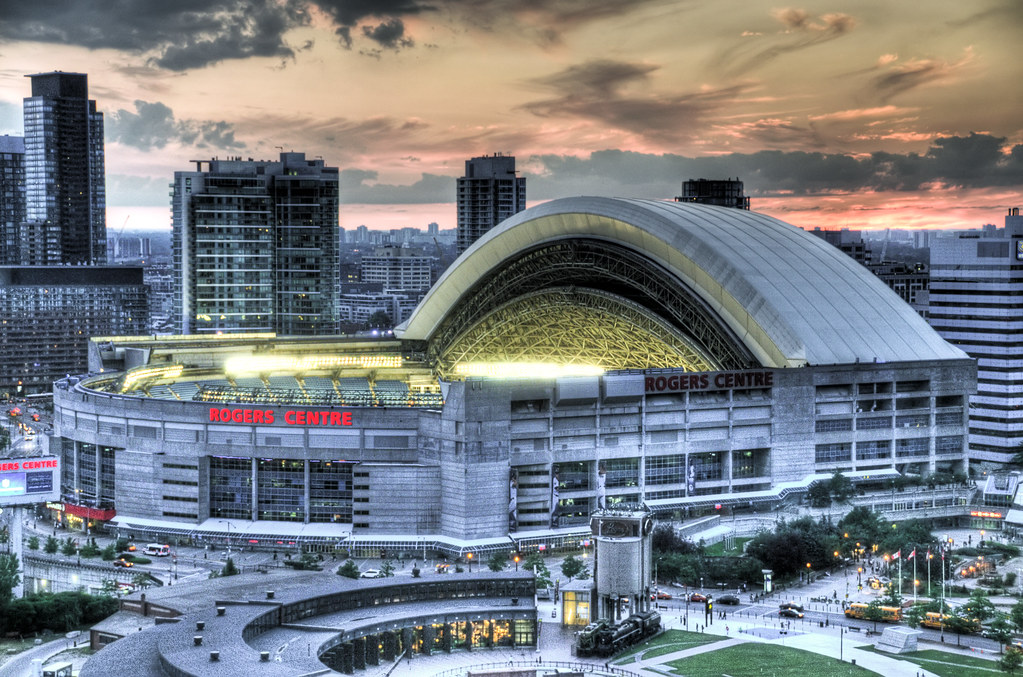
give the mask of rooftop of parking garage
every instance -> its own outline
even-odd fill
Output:
[[[137,665],[139,660],[165,661],[196,675],[235,675],[243,665],[247,675],[299,675],[325,669],[310,647],[318,647],[346,628],[363,625],[394,625],[409,617],[432,623],[431,616],[480,614],[514,616],[516,612],[535,613],[534,599],[528,597],[513,605],[511,597],[477,597],[405,603],[327,614],[302,621],[307,631],[291,625],[287,639],[272,630],[264,637],[243,642],[244,629],[268,610],[339,592],[442,584],[461,585],[479,581],[532,580],[532,572],[476,572],[449,578],[440,576],[418,579],[351,579],[314,572],[279,572],[264,574],[247,574],[150,590],[125,597],[124,606],[147,604],[182,613],[179,620],[135,633],[106,647],[87,662],[82,677],[116,674],[127,664]],[[280,649],[272,662],[260,661],[259,650]],[[219,651],[220,661],[210,661],[210,651]],[[204,622],[203,630],[197,630],[196,621]],[[202,636],[201,646],[195,644],[195,636]],[[289,651],[288,641],[298,642]],[[267,591],[274,591],[273,599],[268,599]],[[221,617],[217,607],[226,609]],[[141,674],[161,674],[158,670]]]

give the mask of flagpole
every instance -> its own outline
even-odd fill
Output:
[[[941,639],[943,643],[944,618],[945,600],[945,568],[944,564],[945,554],[945,548],[943,543],[941,550],[941,569],[942,575],[941,602],[939,612],[939,625],[941,633]]]
[[[901,556],[901,548],[899,552],[900,556],[898,562],[899,563],[898,572],[898,587],[900,598],[901,598],[902,591],[903,587],[902,582],[902,563],[903,559]]]
[[[917,561],[915,555],[915,546],[913,552],[913,566],[914,570],[913,574],[914,578],[913,580],[914,586],[914,605],[916,605],[918,600],[917,568]]]
[[[927,576],[928,584],[927,595],[929,599],[932,599],[931,586],[931,570],[930,566],[931,554],[928,547],[927,556]]]

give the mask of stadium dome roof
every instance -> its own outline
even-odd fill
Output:
[[[689,368],[794,367],[810,364],[965,359],[967,355],[944,340],[914,311],[870,271],[832,245],[783,221],[755,212],[687,203],[596,197],[578,197],[550,201],[524,211],[507,220],[478,240],[450,266],[397,333],[403,339],[446,343],[464,340],[467,332],[497,325],[492,316],[501,308],[561,283],[563,295],[577,295],[585,288],[591,299],[622,295],[622,308],[657,321],[652,332],[683,335],[705,359]],[[670,280],[676,291],[684,292],[693,315],[704,317],[704,329],[690,331],[683,315],[672,315],[680,304],[647,291],[657,282],[632,282],[638,279]],[[558,271],[558,283],[550,277],[523,287],[517,281],[532,274],[534,280],[545,267]],[[557,266],[586,249],[592,257],[574,268]],[[726,345],[732,350],[730,359],[718,359]],[[587,267],[605,272],[589,274],[580,272]],[[614,258],[624,260],[627,265],[616,269]]]

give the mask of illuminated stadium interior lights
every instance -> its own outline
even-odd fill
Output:
[[[175,378],[181,375],[183,369],[183,365],[176,365],[153,367],[140,367],[127,372],[124,376],[123,382],[120,389],[122,393],[132,390],[136,383],[147,379],[168,378]]]
[[[228,375],[282,372],[304,372],[348,367],[368,369],[377,368],[398,368],[404,364],[401,355],[384,355],[372,354],[367,355],[279,356],[262,356],[250,355],[231,357],[225,363],[224,370]]]
[[[488,363],[475,362],[457,364],[454,369],[455,373],[464,377],[523,378],[553,378],[567,376],[598,376],[604,373],[604,369],[598,366],[590,365],[571,364],[563,365],[548,363]]]

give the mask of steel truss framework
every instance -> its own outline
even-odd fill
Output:
[[[627,300],[596,290],[573,288],[560,288],[535,293],[516,299],[497,309],[456,339],[451,349],[441,356],[441,371],[462,362],[548,362],[554,355],[559,363],[600,366],[607,369],[682,367],[694,371],[712,370],[716,366],[690,346],[688,342],[668,325]]]
[[[759,366],[751,352],[683,282],[653,261],[624,246],[604,240],[574,239],[541,244],[491,271],[472,288],[442,322],[430,340],[430,354],[440,372],[448,372],[454,359],[485,359],[491,362],[508,349],[501,342],[524,347],[544,341],[543,361],[578,362],[577,353],[593,357],[607,347],[615,349],[615,368],[645,368],[652,366],[644,356],[668,361],[657,366],[679,365],[694,369],[721,370],[744,369]],[[563,302],[573,293],[577,302],[571,329],[559,327],[567,321],[564,304],[558,313],[545,312],[528,298],[553,289]],[[615,333],[607,337],[609,318]],[[622,345],[635,340],[639,345]],[[485,348],[497,352],[486,355]]]

